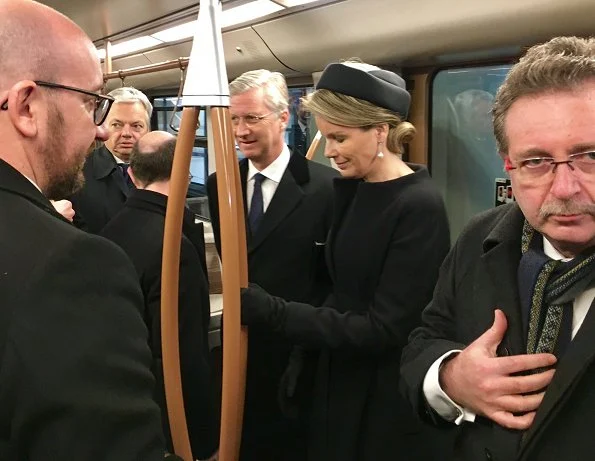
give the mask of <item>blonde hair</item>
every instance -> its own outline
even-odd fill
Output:
[[[513,66],[496,95],[493,107],[493,119],[494,133],[500,154],[506,155],[509,147],[505,132],[505,120],[507,112],[515,101],[521,97],[554,91],[571,91],[584,82],[591,79],[595,79],[595,38],[586,39],[570,36],[572,37],[556,37],[547,42],[530,48],[517,64]]]
[[[402,155],[404,151],[404,144],[410,142],[416,133],[416,129],[411,123],[402,120],[398,114],[385,108],[380,107],[367,101],[335,92],[325,89],[320,89],[315,91],[301,100],[303,109],[310,111],[314,115],[321,117],[333,124],[350,127],[355,127],[368,130],[385,123],[389,125],[389,130],[386,142],[386,146],[389,151]]]

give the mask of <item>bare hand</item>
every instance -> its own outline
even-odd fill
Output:
[[[71,222],[72,222],[75,214],[71,201],[65,200],[54,201],[52,200],[50,201],[56,210],[63,216]]]
[[[507,328],[507,320],[502,310],[495,310],[494,325],[459,354],[445,364],[440,371],[440,384],[448,396],[460,405],[488,418],[505,428],[524,430],[531,425],[545,393],[545,388],[552,380],[554,373],[553,369],[522,376],[511,376],[516,373],[550,367],[556,363],[556,357],[551,354],[530,354],[502,357],[497,357],[496,350],[503,338]]]

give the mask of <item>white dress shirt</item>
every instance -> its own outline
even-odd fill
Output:
[[[439,357],[432,365],[426,374],[423,384],[423,391],[427,402],[437,413],[445,419],[453,422],[458,425],[465,421],[470,422],[474,422],[476,415],[474,412],[459,405],[449,398],[447,394],[443,391],[439,383],[439,373],[442,362],[451,355],[461,352],[460,350],[452,350]],[[572,339],[576,335],[584,320],[595,297],[595,288],[589,288],[581,294],[576,297],[573,304]],[[544,237],[543,241],[544,253],[550,258],[567,262],[573,258],[566,258],[556,250],[550,242]]]
[[[273,197],[290,160],[290,153],[287,145],[284,145],[282,152],[271,164],[261,171],[258,170],[250,160],[248,160],[248,169],[246,195],[248,213],[250,209],[254,188],[254,177],[257,173],[261,173],[266,178],[261,185],[263,200],[263,211],[265,213]]]

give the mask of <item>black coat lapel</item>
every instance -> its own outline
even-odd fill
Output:
[[[24,176],[10,165],[2,160],[0,160],[0,190],[4,190],[22,196],[40,208],[57,218],[69,224],[73,224],[58,213],[49,200]]]
[[[248,241],[248,253],[254,251],[267,237],[299,204],[304,196],[304,192],[301,186],[305,183],[309,181],[309,175],[307,161],[304,157],[297,155],[291,155],[289,163],[285,171],[269,205],[264,215],[257,231],[254,235],[250,235],[249,227],[247,227],[249,236]],[[244,188],[246,187],[247,171],[243,180]]]
[[[288,168],[286,170],[264,215],[261,223],[255,234],[250,237],[248,251],[251,252],[255,250],[278,225],[296,208],[302,199],[304,194],[303,190],[296,182]]]
[[[93,165],[93,174],[95,179],[106,182],[113,181],[118,187],[124,196],[127,197],[130,195],[130,191],[118,166],[117,163],[112,154],[104,145],[98,152]]]
[[[498,308],[505,313],[508,323],[507,331],[499,349],[500,353],[504,355],[512,355],[525,354],[525,336],[523,330],[521,306],[518,292],[517,271],[521,255],[520,243],[524,218],[518,206],[514,205],[506,214],[484,241],[484,254],[481,259],[481,263],[485,264],[490,280],[481,286],[492,286],[491,296],[494,301],[493,309]],[[480,297],[486,297],[480,293]]]
[[[546,428],[548,423],[555,415],[557,410],[572,393],[572,389],[579,380],[582,374],[595,359],[595,300],[594,300],[580,328],[570,344],[565,354],[556,366],[556,372],[552,381],[549,385],[543,400],[539,408],[532,426],[527,433],[521,449],[521,456],[530,451],[530,448],[536,444]]]

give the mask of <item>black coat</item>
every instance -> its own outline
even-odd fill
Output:
[[[275,295],[304,302],[320,303],[329,292],[330,282],[324,259],[324,244],[332,221],[332,178],[339,176],[335,170],[308,160],[301,156],[293,154],[256,234],[247,236],[249,280],[262,286]],[[277,400],[279,380],[287,365],[292,343],[280,336],[261,329],[253,328],[249,335],[246,398],[242,444],[242,460],[303,460],[305,434],[300,434],[300,428],[282,415]],[[210,211],[217,248],[221,251],[216,175],[211,175],[207,182]],[[243,160],[239,163],[245,210],[248,161]]]
[[[209,364],[208,327],[210,316],[208,282],[205,269],[205,244],[202,224],[194,224],[193,214],[186,208],[184,218],[180,258],[179,309],[179,341],[183,394],[193,456],[204,460],[214,453],[218,446],[219,427],[211,369]],[[128,255],[135,266],[144,296],[146,313],[145,320],[150,332],[150,343],[153,354],[153,369],[157,380],[156,399],[162,409],[164,430],[171,448],[164,390],[161,345],[161,284],[163,240],[167,197],[155,192],[144,190],[134,190],[123,208],[100,233],[119,245]]]
[[[134,269],[125,254],[110,241],[79,231],[57,213],[46,198],[24,176],[0,160],[0,459],[8,461],[65,460],[162,460],[163,456],[159,410],[152,398],[154,380],[150,370],[151,358],[147,340],[147,330],[142,319],[143,301]]]
[[[431,298],[439,267],[449,248],[448,222],[442,198],[430,179],[426,168],[411,165],[416,172],[388,182],[370,183],[348,179],[335,179],[335,219],[327,246],[327,255],[333,281],[333,294],[322,307],[317,308],[276,298],[268,300],[269,319],[265,322],[294,342],[322,349],[316,381],[308,461],[369,461],[428,460],[436,442],[415,417],[409,405],[398,393],[400,356],[410,331],[420,323],[422,309]],[[251,309],[268,302],[261,295],[249,301]]]
[[[447,350],[462,349],[484,333],[493,323],[495,308],[502,309],[507,317],[508,327],[504,338],[498,349],[498,355],[511,355],[524,354],[526,350],[518,291],[517,270],[521,255],[521,237],[524,218],[517,204],[509,204],[486,212],[473,218],[444,262],[433,299],[423,314],[423,326],[413,332],[403,356],[402,372],[404,377],[404,390],[422,416],[446,428],[455,426],[445,422],[427,406],[421,389],[424,377],[431,364]],[[550,461],[563,459],[591,460],[595,451],[595,438],[592,433],[595,422],[595,310],[592,305],[581,327],[566,352],[557,365],[554,377],[548,387],[533,424],[522,441],[520,432],[507,430],[479,416],[475,423],[465,423],[458,427],[455,460],[530,461]]]
[[[78,228],[97,234],[123,206],[130,192],[129,188],[112,154],[104,145],[92,152],[87,159],[83,168],[85,183],[82,189],[70,198],[75,212],[74,223]]]

